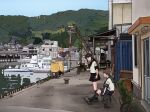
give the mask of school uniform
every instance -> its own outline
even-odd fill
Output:
[[[110,77],[108,77],[105,82],[104,81],[103,88],[101,90],[101,92],[102,90],[101,95],[112,95],[114,92],[114,87],[115,89],[114,84],[112,81]]]
[[[96,73],[96,69],[98,69],[98,67],[96,61],[94,61],[91,63],[91,66],[90,66],[90,78],[89,78],[89,81],[91,81],[91,82],[96,82],[97,81],[100,80],[100,75],[98,74],[98,77]],[[96,77],[97,76],[97,77]]]

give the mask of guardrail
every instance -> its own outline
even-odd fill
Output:
[[[40,80],[35,83],[30,84],[25,86],[21,86],[20,88],[17,88],[8,92],[1,93],[0,95],[0,99],[4,98],[8,96],[12,97],[14,93],[16,93],[23,90],[24,89],[28,88],[37,84],[38,85],[48,81],[53,78],[51,77],[47,77],[47,78]],[[66,72],[69,72],[74,69],[78,67],[77,65],[77,67],[73,67],[70,69],[68,69],[70,70]]]

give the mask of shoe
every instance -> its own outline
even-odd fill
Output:
[[[93,97],[89,97],[88,99],[90,103],[91,102],[93,101]]]
[[[89,101],[91,102],[95,101],[93,102],[98,102],[99,101],[97,96],[95,95],[93,96],[88,98]]]
[[[109,108],[111,107],[106,104],[104,104],[104,108]]]
[[[93,99],[94,102],[98,102],[99,100],[97,96],[96,95]]]

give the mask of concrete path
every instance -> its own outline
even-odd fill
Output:
[[[53,79],[47,82],[40,85],[37,85],[27,89],[22,92],[17,93],[12,96],[14,97],[10,97],[6,98],[0,100],[0,112],[119,112],[119,104],[117,99],[113,97],[112,106],[110,109],[105,109],[104,110],[103,105],[99,100],[99,102],[92,105],[87,105],[83,99],[83,97],[87,96],[92,93],[92,89],[91,82],[88,81],[89,76],[89,72],[82,72],[79,76],[78,74],[77,76],[75,71],[73,71],[68,73],[63,77],[59,79]],[[69,84],[64,84],[64,78],[66,77],[70,78]],[[103,81],[102,79],[100,82],[99,80],[99,87],[102,85]]]

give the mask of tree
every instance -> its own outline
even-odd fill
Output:
[[[4,87],[4,75],[2,74],[2,70],[0,70],[0,89]]]
[[[21,78],[20,74],[18,74],[17,79],[17,87],[20,87],[21,85]]]
[[[81,47],[81,43],[79,39],[76,39],[74,43],[74,46],[78,48],[79,50]]]
[[[50,40],[57,41],[58,41],[60,47],[64,47],[62,48],[68,47],[68,39],[69,37],[67,32],[66,31],[64,32],[53,34],[51,35]]]
[[[51,33],[43,33],[41,34],[43,39],[43,40],[48,39],[50,39]]]
[[[0,93],[4,92],[3,91],[2,88],[6,88],[8,83],[8,78],[5,78],[3,72],[2,74],[2,69],[0,69]]]
[[[37,37],[33,37],[34,39],[33,43],[34,45],[41,44],[43,42],[41,38]]]
[[[26,86],[30,84],[30,79],[28,78],[23,78],[23,86]]]

